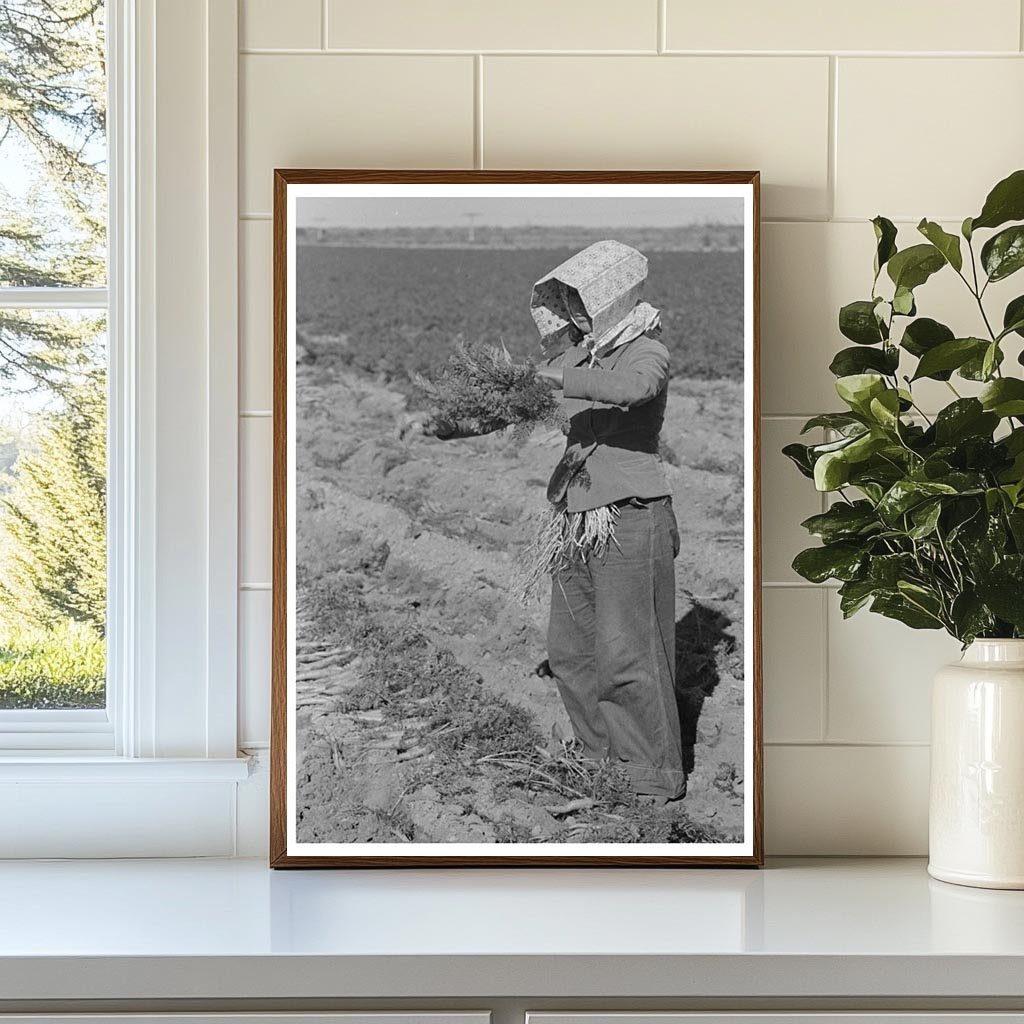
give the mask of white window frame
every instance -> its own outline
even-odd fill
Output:
[[[110,183],[108,289],[4,290],[2,303],[108,309],[108,710],[0,712],[0,856],[112,856],[233,853],[236,786],[249,772],[237,749],[238,439],[237,360],[237,0],[107,0]]]
[[[107,576],[108,594],[106,706],[102,709],[0,710],[0,752],[19,751],[59,754],[73,751],[112,754],[125,747],[124,738],[116,735],[115,720],[123,703],[125,681],[130,680],[131,618],[131,570],[134,538],[129,528],[131,501],[135,486],[131,455],[136,402],[132,384],[133,290],[135,215],[131,200],[136,169],[134,144],[135,78],[133,32],[134,4],[123,0],[106,0],[107,76],[108,223],[107,228],[107,287],[0,288],[0,307],[41,310],[94,310],[107,312],[108,445],[107,454],[108,509],[107,546]]]

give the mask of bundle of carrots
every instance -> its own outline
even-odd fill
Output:
[[[468,424],[472,433],[486,433],[512,426],[517,437],[523,440],[537,426],[563,428],[564,415],[549,384],[539,377],[532,362],[516,363],[505,346],[473,345],[458,341],[454,352],[435,381],[418,376],[414,380],[431,405],[435,417],[457,424]]]

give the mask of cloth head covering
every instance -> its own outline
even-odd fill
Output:
[[[554,356],[582,340],[594,356],[602,355],[660,326],[660,312],[647,303],[640,301],[648,270],[648,260],[641,252],[616,240],[604,240],[592,244],[558,266],[534,285],[530,304],[532,316],[540,334],[542,350],[547,357]],[[583,336],[571,319],[563,294],[563,286],[576,292],[591,321],[591,332]]]

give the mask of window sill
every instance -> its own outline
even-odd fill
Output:
[[[113,782],[243,782],[250,775],[250,759],[246,757],[226,758],[130,758],[107,755],[91,755],[78,751],[42,755],[37,753],[11,753],[0,756],[0,782]]]

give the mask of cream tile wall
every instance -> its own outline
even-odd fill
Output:
[[[937,634],[911,631],[872,616],[842,622],[833,589],[804,585],[788,566],[804,539],[798,521],[821,509],[821,502],[777,452],[798,433],[804,415],[833,405],[828,360],[838,346],[836,309],[869,288],[872,234],[864,219],[883,211],[909,233],[922,215],[955,223],[974,211],[989,184],[1024,163],[1024,78],[1020,0],[976,0],[972,3],[866,0],[847,6],[805,0],[693,2],[689,0],[449,0],[443,5],[404,0],[240,0],[241,302],[241,444],[240,731],[245,748],[266,747],[269,683],[271,382],[270,175],[274,166],[760,168],[764,201],[762,281],[766,802],[769,853],[923,853],[926,848],[928,682],[936,666],[956,656],[957,644]],[[963,294],[939,277],[918,291],[922,312],[970,326],[972,311]],[[932,409],[946,398],[938,387],[925,397]]]

